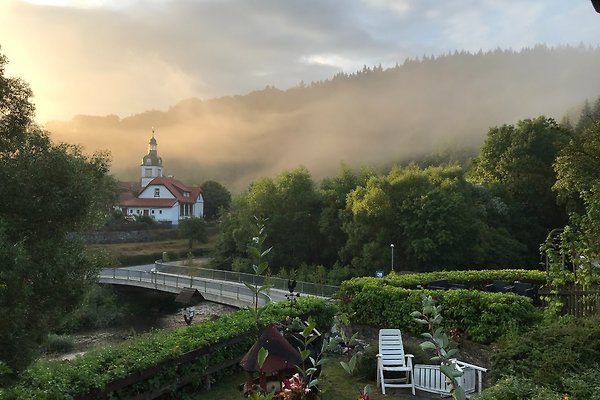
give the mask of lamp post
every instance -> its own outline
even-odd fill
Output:
[[[394,271],[394,243],[390,244],[391,252],[391,271]]]

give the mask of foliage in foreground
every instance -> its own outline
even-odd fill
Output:
[[[549,324],[539,325],[526,332],[507,336],[498,342],[498,349],[492,355],[492,378],[496,380],[506,376],[512,376],[529,380],[536,385],[549,388],[560,393],[576,394],[585,392],[586,388],[581,385],[584,381],[584,376],[596,378],[586,385],[588,389],[599,382],[600,372],[600,367],[598,363],[600,359],[600,321],[597,317],[590,320],[579,320],[567,319]],[[578,399],[588,399],[584,395]]]
[[[0,397],[8,399],[69,399],[75,396],[103,389],[111,381],[129,376],[164,362],[175,359],[192,350],[248,333],[244,339],[237,344],[218,349],[189,363],[162,368],[158,374],[131,387],[126,388],[113,395],[123,398],[128,398],[182,381],[189,380],[199,383],[206,368],[243,355],[254,342],[255,321],[248,310],[241,310],[235,313],[223,316],[216,320],[210,321],[173,331],[161,331],[142,335],[121,344],[91,351],[71,362],[37,362],[21,374],[19,384],[0,393]],[[263,322],[270,323],[283,320],[286,316],[297,316],[303,319],[312,314],[320,329],[331,327],[334,313],[333,307],[318,299],[307,297],[299,300],[291,310],[288,304],[269,304],[262,316]]]
[[[2,262],[0,276],[0,364],[15,370],[23,369],[31,360],[38,344],[42,342],[50,330],[57,326],[63,314],[73,308],[94,279],[97,269],[104,261],[84,251],[83,243],[76,238],[76,233],[102,218],[114,198],[114,181],[108,176],[109,160],[106,154],[85,155],[77,146],[53,143],[48,134],[34,124],[34,105],[30,102],[31,90],[21,79],[6,77],[3,71],[8,60],[0,53],[0,186],[5,189],[0,192],[0,258]]]

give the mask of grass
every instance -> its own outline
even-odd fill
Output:
[[[124,243],[102,244],[96,244],[87,246],[91,250],[105,250],[114,257],[117,258],[142,255],[165,251],[170,252],[182,252],[188,250],[188,241],[185,239],[172,239],[172,240],[145,242]],[[199,247],[197,244],[195,248]]]
[[[88,249],[93,250],[102,250],[107,252],[116,260],[120,260],[134,257],[160,254],[164,251],[177,254],[186,254],[189,250],[189,243],[187,239],[170,239],[166,240],[143,242],[120,243],[100,244],[92,244],[88,245]],[[211,226],[207,228],[208,238],[208,243],[194,243],[193,250],[202,249],[205,254],[209,252],[214,248],[217,239],[218,230],[215,227]]]
[[[366,384],[370,385],[370,399],[373,400],[415,400],[423,397],[413,397],[409,389],[403,389],[398,391],[399,394],[389,394],[385,397],[376,387],[376,382],[360,376],[349,376],[340,365],[339,361],[347,361],[347,359],[341,356],[332,356],[323,367],[323,371],[321,377],[321,390],[322,388],[321,400],[352,400],[358,398],[359,390],[365,387]],[[245,378],[244,373],[240,372],[230,376],[225,377],[221,381],[214,383],[210,391],[204,391],[196,393],[190,399],[199,400],[221,400],[226,399],[230,400],[245,399],[244,395],[238,389],[240,384],[244,382]]]

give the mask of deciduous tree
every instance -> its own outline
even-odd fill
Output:
[[[53,143],[45,132],[33,123],[34,108],[30,101],[31,91],[22,80],[4,76],[5,57],[0,54],[0,185],[3,189],[0,194],[0,310],[0,361],[16,370],[26,366],[47,333],[58,323],[61,316],[75,306],[90,283],[95,282],[100,259],[87,253],[77,233],[108,212],[115,199],[114,182],[108,175],[109,160],[106,154],[86,155],[76,146]]]
[[[207,220],[214,220],[218,217],[220,209],[227,210],[229,209],[231,202],[231,193],[224,186],[217,182],[212,180],[208,180],[201,185],[203,198],[204,198],[204,218]]]
[[[180,236],[188,240],[188,245],[190,250],[192,250],[194,242],[202,243],[206,243],[208,241],[208,237],[206,229],[206,224],[203,218],[190,218],[179,221],[179,230]]]

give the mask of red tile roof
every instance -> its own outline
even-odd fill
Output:
[[[181,204],[185,203],[190,204],[196,203],[197,199],[202,194],[201,188],[188,186],[176,179],[162,176],[154,178],[148,185],[162,185],[175,197],[174,199],[162,198],[141,198],[137,197],[145,188],[141,189],[137,196],[133,196],[123,192],[120,197],[119,205],[133,207],[172,207],[177,201]],[[189,193],[189,198],[184,195],[185,192]]]
[[[120,202],[120,206],[124,206],[137,207],[135,206],[144,207],[172,207],[177,201],[177,199],[172,199],[150,198],[132,198],[134,199],[125,200]]]
[[[180,181],[173,178],[161,176],[153,179],[148,185],[162,185],[166,187],[176,198],[180,203],[196,203],[197,200],[201,193],[201,188],[188,186]],[[189,197],[185,197],[184,195],[185,191],[189,193]]]

